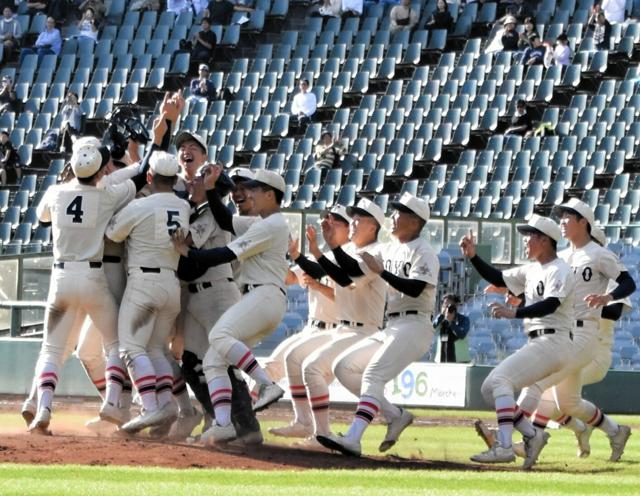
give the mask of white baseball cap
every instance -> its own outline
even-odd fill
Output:
[[[347,207],[339,204],[335,204],[331,209],[326,211],[322,212],[321,217],[326,218],[330,214],[340,218],[349,224],[349,216],[347,212]]]
[[[207,64],[203,63],[202,62],[199,66],[199,70],[204,70],[209,71],[209,66]]]
[[[97,147],[95,148],[99,148],[103,145],[100,139],[94,136],[85,136],[77,139],[73,144],[73,151],[84,145],[91,145]]]
[[[156,174],[167,177],[172,177],[177,175],[180,169],[178,162],[175,156],[166,152],[160,151],[152,154],[152,155],[149,161],[151,170]]]
[[[204,153],[208,152],[207,144],[203,137],[198,133],[193,133],[186,131],[182,131],[177,135],[175,145],[177,150],[181,147],[183,143],[189,140],[195,140],[202,149]]]
[[[249,188],[253,188],[265,185],[269,186],[284,193],[286,189],[285,181],[281,175],[273,171],[263,169],[259,169],[253,173],[253,178],[245,182],[245,187]]]
[[[250,180],[254,179],[255,175],[251,169],[242,167],[236,167],[231,170],[229,174],[230,178],[235,182],[241,182]]]
[[[509,24],[516,24],[517,26],[517,20],[514,16],[508,15],[510,16],[506,16],[503,22],[504,27],[505,26]]]
[[[406,192],[400,197],[400,199],[391,203],[392,207],[402,212],[411,213],[418,216],[426,222],[430,219],[430,209],[427,202],[414,196]]]
[[[569,201],[554,208],[554,213],[560,217],[563,213],[577,214],[576,213],[585,218],[591,227],[593,228],[595,224],[595,218],[593,210],[584,202],[576,198],[571,198]]]
[[[533,214],[531,218],[527,224],[522,224],[517,226],[518,232],[522,234],[543,234],[557,242],[561,239],[561,230],[557,223],[548,218]]]
[[[591,233],[590,234],[593,240],[599,244],[603,247],[606,247],[607,243],[606,236],[603,230],[597,226],[593,226],[591,229]]]
[[[362,198],[355,207],[347,207],[347,214],[351,217],[357,214],[360,214],[368,216],[373,217],[380,226],[384,226],[385,220],[385,216],[383,211],[377,204],[372,201],[365,198]]]
[[[99,150],[96,146],[86,144],[74,149],[70,162],[72,169],[76,178],[86,178],[90,177],[99,171],[103,164],[103,157]]]

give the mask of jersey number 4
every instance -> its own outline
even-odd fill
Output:
[[[76,196],[73,200],[68,206],[66,210],[66,214],[72,216],[72,223],[82,223],[82,216],[84,213],[82,209],[82,204],[83,196]]]
[[[167,210],[167,223],[168,233],[170,237],[175,231],[181,227],[180,221],[173,218],[181,215],[179,211]]]

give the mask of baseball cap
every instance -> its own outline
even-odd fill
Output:
[[[560,240],[561,234],[560,228],[556,222],[548,218],[533,214],[531,218],[527,224],[522,224],[517,226],[518,232],[522,234],[543,234],[557,242]]]
[[[338,217],[345,222],[349,224],[349,216],[347,212],[347,208],[342,205],[336,204],[331,209],[323,211],[321,214],[321,218],[326,218],[330,214],[336,217]]]
[[[208,153],[207,145],[205,141],[200,134],[196,133],[192,133],[187,131],[183,131],[178,134],[176,141],[176,148],[179,149],[183,143],[189,140],[193,140],[197,142],[200,147],[202,148],[203,152]]]
[[[245,187],[250,188],[255,188],[264,185],[271,187],[284,193],[286,189],[284,180],[281,175],[273,171],[262,169],[258,169],[254,174],[252,179],[245,182]]]
[[[400,197],[400,199],[391,203],[392,207],[402,212],[411,213],[421,218],[426,222],[430,219],[430,210],[427,202],[414,196],[406,192]]]
[[[560,216],[564,213],[576,214],[576,213],[585,218],[591,227],[593,228],[595,221],[594,213],[592,209],[584,202],[576,198],[572,198],[567,202],[555,207],[553,211],[556,215]]]
[[[513,16],[506,16],[503,22],[503,25],[512,24],[517,24],[517,19]]]
[[[240,167],[236,167],[231,170],[229,175],[232,180],[236,183],[241,182],[252,180],[254,177],[254,173],[251,169],[247,168]]]
[[[592,239],[603,247],[606,247],[607,243],[606,236],[603,230],[597,226],[593,226],[590,234]]]
[[[73,144],[73,151],[74,151],[84,145],[91,145],[97,147],[95,148],[99,148],[103,145],[100,139],[94,136],[85,136],[77,139]]]
[[[156,174],[167,177],[172,177],[178,174],[180,168],[177,159],[171,154],[164,152],[155,152],[151,157],[149,161],[151,170]]]
[[[199,70],[204,70],[209,71],[209,66],[206,64],[203,63],[199,65]]]
[[[351,217],[357,214],[373,217],[380,226],[384,226],[385,221],[385,217],[384,213],[380,207],[372,201],[365,198],[362,198],[355,207],[347,207],[347,214]]]
[[[86,178],[90,177],[99,171],[103,164],[103,158],[98,148],[92,145],[86,145],[86,144],[74,149],[70,162],[74,175],[78,178]]]

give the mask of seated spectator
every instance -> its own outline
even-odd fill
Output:
[[[593,38],[597,49],[602,50],[610,50],[611,29],[611,25],[603,13],[600,11],[592,15],[589,21],[589,25],[593,30]]]
[[[445,29],[449,32],[453,26],[453,19],[449,11],[448,3],[444,0],[437,0],[436,9],[432,14],[429,20],[426,24],[426,29]]]
[[[626,0],[602,0],[601,2],[594,5],[592,12],[595,13],[603,12],[606,19],[612,23],[621,23],[625,21]]]
[[[323,0],[323,4],[317,10],[310,15],[317,17],[340,17],[342,4],[342,0]]]
[[[499,15],[510,15],[515,17],[518,21],[523,22],[528,17],[533,17],[535,13],[533,6],[529,0],[509,0],[507,1],[500,1],[498,5]]]
[[[419,14],[415,9],[411,9],[410,4],[411,6],[410,0],[401,0],[400,5],[394,6],[390,12],[390,29],[391,34],[404,29],[412,30],[416,25],[419,19]]]
[[[132,11],[156,11],[160,10],[160,0],[133,0],[129,5],[128,9]]]
[[[503,22],[504,30],[501,39],[503,50],[508,51],[514,51],[518,49],[519,36],[516,30],[517,25],[517,21],[515,17],[511,16],[507,16]]]
[[[546,48],[542,42],[539,35],[533,35],[531,39],[531,47],[526,49],[523,54],[520,62],[525,65],[540,65],[544,63]]]
[[[213,57],[215,48],[217,44],[216,34],[211,29],[209,19],[203,18],[201,22],[201,30],[194,35],[192,42],[191,58],[195,61],[208,63]]]
[[[209,78],[210,73],[208,64],[199,64],[199,77],[191,80],[190,87],[190,92],[193,97],[205,99],[209,102],[216,100],[216,91],[215,84]]]
[[[247,12],[254,12],[253,8],[242,5],[234,4],[226,0],[211,0],[209,3],[207,8],[204,12],[204,16],[210,20],[210,24],[215,25],[226,25],[230,24],[234,11]]]
[[[565,33],[561,33],[556,40],[556,45],[553,51],[553,63],[556,65],[569,65],[571,58],[571,48],[569,47],[569,43],[567,35]]]
[[[533,17],[527,17],[524,22],[524,28],[523,32],[519,34],[518,49],[524,51],[524,50],[531,47],[531,36],[538,35],[534,21]]]
[[[324,130],[321,137],[321,141],[316,145],[314,153],[314,162],[313,167],[321,169],[330,169],[339,166],[340,157],[344,156],[345,150],[344,146],[340,143],[333,140],[332,133],[328,130]]]
[[[456,294],[446,294],[443,299],[441,309],[441,313],[435,318],[433,323],[434,329],[438,335],[437,350],[435,361],[443,363],[469,360],[467,356],[457,356],[457,351],[461,352],[461,345],[466,337],[470,329],[470,318],[458,312],[458,307],[460,300]],[[468,353],[458,353],[461,355],[468,355]]]
[[[39,13],[47,13],[48,6],[45,0],[30,0],[32,1],[27,1],[26,5],[28,10],[28,15],[33,16]]]
[[[82,112],[80,108],[77,94],[72,91],[69,91],[61,111],[63,119],[60,127],[61,133],[61,152],[70,152],[72,149],[74,140],[80,133],[82,125]]]
[[[97,42],[98,34],[98,30],[94,16],[94,12],[91,8],[87,8],[84,12],[82,18],[78,23],[78,27],[80,32],[78,37],[85,37],[93,40]]]
[[[96,25],[99,25],[103,18],[106,13],[106,6],[102,0],[84,0],[77,9],[81,12],[85,12],[88,8],[92,10],[94,14],[94,18]]]
[[[181,14],[179,13],[190,11],[192,10],[191,1],[189,0],[167,0],[167,10],[176,14]]]
[[[9,132],[2,130],[4,131],[0,131],[0,167],[4,172],[6,182],[10,184],[13,183],[17,183],[21,180],[22,174],[20,160],[18,153],[10,141]]]
[[[0,87],[0,113],[9,112],[18,112],[18,104],[17,97],[15,91],[13,87],[13,82],[11,77],[5,75],[2,79]]]
[[[364,0],[342,0],[342,10],[343,16],[350,17],[358,17],[362,15],[364,6]]]
[[[52,54],[59,55],[62,45],[62,39],[59,30],[55,26],[55,21],[52,17],[48,17],[46,21],[46,26],[44,31],[39,36],[33,48],[22,48],[20,56],[19,65],[22,65],[25,55],[36,53],[38,54],[38,65],[40,65],[44,56],[48,54]]]
[[[516,107],[516,111],[512,118],[511,125],[504,133],[505,135],[514,134],[523,136],[532,129],[532,120],[530,116],[527,112],[526,102],[523,100],[518,100]]]
[[[300,131],[304,131],[310,122],[317,109],[317,100],[315,94],[309,91],[309,81],[306,79],[300,79],[299,84],[300,92],[294,96],[291,108],[292,116],[297,120],[296,124]]]
[[[11,51],[20,47],[20,41],[22,37],[22,30],[16,16],[14,16],[12,9],[8,6],[3,9],[3,17],[0,23],[0,36],[2,39],[4,46],[4,51],[10,53]]]

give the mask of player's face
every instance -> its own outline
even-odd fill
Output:
[[[196,172],[200,166],[204,164],[207,159],[207,155],[196,141],[192,140],[186,140],[180,147],[178,155],[178,160],[187,180],[192,180],[195,176]]]
[[[232,199],[240,215],[249,215],[253,208],[254,204],[252,198],[249,198],[248,191],[240,181],[234,189],[231,194]]]
[[[392,217],[392,235],[398,237],[412,232],[415,228],[415,221],[414,216],[405,212],[400,211],[396,210]]]
[[[269,207],[269,191],[265,191],[260,188],[245,188],[246,194],[246,198],[251,201],[253,205],[251,213],[255,215],[260,215],[263,211]]]
[[[365,242],[375,237],[375,233],[377,228],[377,222],[371,217],[355,214],[352,218],[350,226],[350,237],[351,241],[358,243],[358,241]]]
[[[578,220],[576,216],[572,214],[568,213],[564,213],[560,220],[560,226],[561,232],[563,237],[569,240],[575,239],[577,236],[584,232],[585,228],[584,223],[585,225],[586,221]]]
[[[531,260],[535,260],[541,254],[544,247],[544,240],[545,236],[540,234],[530,233],[525,238],[525,245],[527,258]]]
[[[350,228],[349,224],[341,220],[330,214],[329,217],[335,232],[335,240],[338,245],[344,244],[349,241]]]

